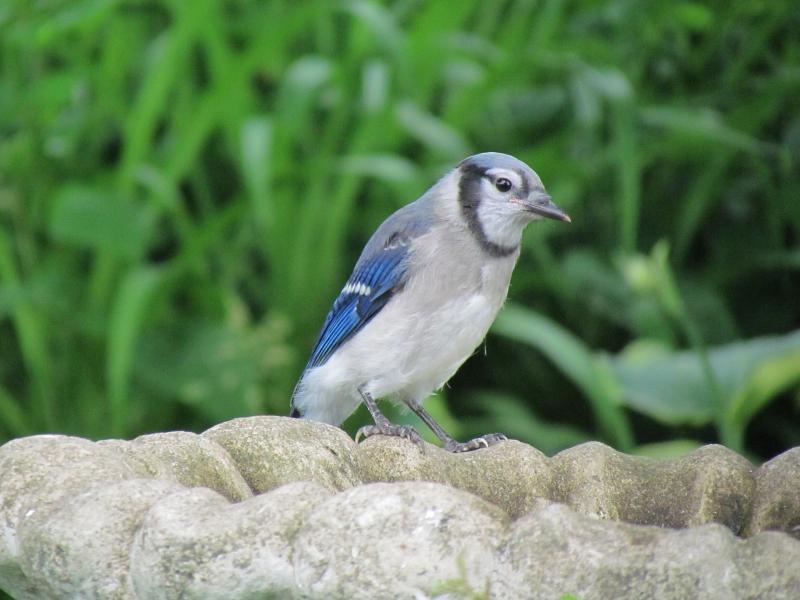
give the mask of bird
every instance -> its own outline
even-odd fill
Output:
[[[363,402],[375,423],[359,428],[355,442],[376,435],[404,437],[423,447],[421,437],[414,427],[391,423],[378,406],[377,399],[386,398],[410,408],[439,439],[447,452],[465,452],[491,446],[508,439],[503,433],[486,434],[466,442],[458,442],[445,431],[422,406],[425,399],[442,387],[478,348],[506,299],[513,270],[519,257],[523,231],[533,220],[550,219],[571,222],[570,217],[550,199],[538,174],[524,162],[508,154],[485,152],[465,158],[416,200],[398,209],[379,226],[367,243],[326,318],[309,359],[292,393],[290,416],[339,425]]]

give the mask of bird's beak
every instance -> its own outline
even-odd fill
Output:
[[[552,201],[549,195],[542,191],[533,191],[522,203],[527,210],[543,217],[567,222],[571,222],[571,218],[560,208]]]

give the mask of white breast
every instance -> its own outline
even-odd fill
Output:
[[[404,290],[386,306],[376,318],[354,339],[347,353],[368,384],[366,388],[378,397],[398,393],[409,395],[420,400],[445,383],[481,342],[505,299],[516,256],[501,259],[486,257],[472,246],[463,252],[449,252],[446,257],[436,250],[443,247],[453,250],[453,240],[423,240],[421,252],[414,258],[419,267],[412,270],[417,274],[408,281]],[[443,236],[448,233],[439,231],[430,236]]]
[[[361,385],[376,398],[391,396],[421,401],[445,383],[481,343],[506,297],[509,282],[518,254],[503,258],[485,256],[471,237],[443,229],[437,229],[415,244],[413,275],[402,290],[362,330],[346,343],[323,365],[307,372],[293,402],[310,418],[337,424],[351,414],[361,400],[357,390]],[[440,248],[449,248],[447,253],[440,252]]]

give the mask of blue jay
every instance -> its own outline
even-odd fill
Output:
[[[404,403],[436,434],[447,451],[461,452],[489,446],[507,438],[496,432],[461,444],[448,435],[423,407],[422,402],[436,389],[441,388],[480,344],[506,298],[512,272],[519,256],[522,232],[529,222],[545,217],[570,222],[570,218],[548,196],[538,175],[526,164],[508,154],[484,153],[467,157],[414,202],[403,207],[386,219],[369,240],[325,321],[310,358],[293,393],[290,415],[340,425],[363,401],[376,423],[360,428],[356,439],[377,434],[405,437],[421,445],[419,434],[410,426],[392,424],[380,411],[375,400],[385,397]]]

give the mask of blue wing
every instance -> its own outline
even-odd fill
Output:
[[[351,276],[340,293],[326,319],[306,368],[307,369],[324,364],[336,350],[369,322],[404,284],[406,272],[406,260],[409,248],[409,239],[392,235],[385,247],[370,257],[362,257]]]
[[[351,275],[334,304],[325,321],[305,370],[324,364],[338,348],[362,329],[390,300],[404,285],[407,279],[408,260],[414,240],[429,230],[434,221],[431,217],[430,199],[424,196],[418,200],[399,209],[384,222],[373,235],[365,247]]]

